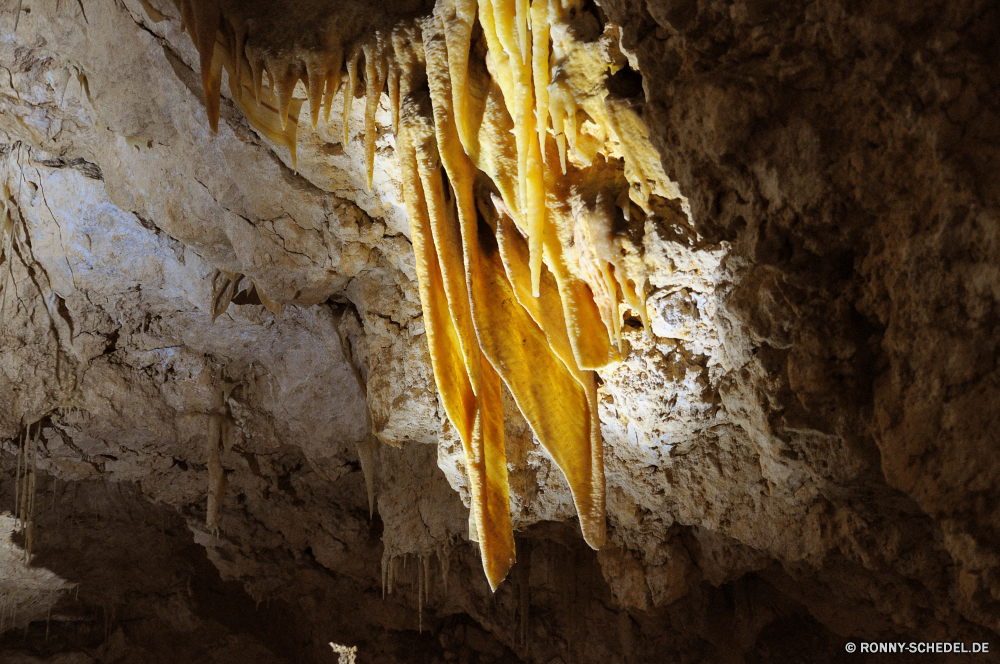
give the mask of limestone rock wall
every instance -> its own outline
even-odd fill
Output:
[[[468,528],[468,496],[460,442],[439,408],[427,351],[387,106],[380,109],[374,188],[365,191],[363,150],[356,133],[345,147],[339,120],[301,132],[296,156],[260,137],[225,97],[218,135],[209,131],[194,50],[169,1],[23,2],[16,33],[12,9],[0,15],[0,169],[21,249],[1,270],[9,275],[0,322],[0,430],[4,509],[12,509],[18,437],[29,423],[43,422],[36,561],[81,588],[55,605],[57,646],[46,646],[41,622],[21,646],[4,636],[0,651],[23,661],[57,661],[60,649],[84,648],[79,661],[144,661],[157,646],[169,657],[195,656],[149,640],[164,624],[216,660],[333,661],[327,641],[358,644],[362,661],[783,661],[797,653],[830,662],[848,638],[989,639],[1000,629],[995,538],[998,266],[997,245],[997,10],[986,3],[723,2],[603,0],[586,8],[599,21],[615,23],[631,67],[611,83],[640,107],[667,172],[682,193],[636,233],[650,274],[649,327],[626,320],[627,359],[602,377],[600,414],[606,454],[609,543],[596,554],[582,545],[567,482],[539,445],[508,447],[519,564],[492,596]],[[285,305],[278,315],[246,297],[213,321],[214,288],[223,272],[243,274]],[[173,552],[156,578],[106,575],[112,565],[136,565],[142,547]],[[225,477],[217,528],[208,528],[210,478]],[[506,439],[530,442],[531,428],[508,406]],[[364,99],[354,99],[351,127],[362,128]],[[95,546],[74,548],[70,532]]]
[[[995,494],[994,465],[997,335],[990,320],[997,294],[997,205],[994,162],[997,156],[996,55],[997,10],[988,3],[864,3],[635,3],[602,2],[610,18],[623,26],[623,44],[645,76],[646,114],[668,170],[688,196],[699,232],[734,247],[726,262],[733,276],[719,308],[742,376],[719,392],[724,404],[752,391],[765,405],[766,420],[756,422],[761,481],[771,501],[799,503],[803,547],[787,558],[813,562],[795,569],[833,590],[841,581],[822,581],[822,557],[857,567],[847,591],[900,628],[923,629],[942,616],[940,596],[948,596],[953,615],[995,631],[997,624],[980,602],[994,594],[989,550],[994,527],[982,497]],[[900,610],[898,589],[880,598],[890,574],[920,580],[910,609]],[[862,628],[841,614],[842,630]]]

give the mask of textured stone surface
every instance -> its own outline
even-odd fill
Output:
[[[769,533],[768,519],[733,520],[723,531],[758,549],[781,550],[780,560],[812,563],[792,572],[825,584],[823,559],[844,558],[833,566],[857,565],[851,585],[839,592],[855,598],[899,631],[965,619],[995,631],[997,624],[982,604],[993,582],[977,544],[993,538],[992,511],[977,497],[994,494],[992,443],[996,409],[996,330],[984,317],[995,307],[997,280],[995,171],[985,166],[997,158],[997,105],[985,90],[996,90],[996,9],[985,3],[926,3],[918,9],[888,1],[854,7],[838,3],[632,3],[610,0],[601,5],[623,28],[623,45],[635,58],[647,81],[662,80],[666,85],[647,85],[646,115],[668,170],[688,196],[701,234],[731,243],[727,286],[720,300],[720,329],[742,380],[725,382],[718,396],[731,412],[735,400],[761,402],[763,419],[749,411],[741,424],[753,440],[764,492],[758,513],[779,504],[798,542]],[[861,629],[875,617],[839,615],[839,632]],[[814,615],[830,615],[830,599],[806,598]],[[903,597],[899,580],[913,579]]]
[[[753,661],[836,661],[847,638],[989,640],[1000,629],[996,499],[998,232],[998,10],[988,3],[723,2],[599,0],[601,16],[621,26],[621,47],[642,77],[643,114],[667,172],[687,199],[666,202],[640,234],[650,281],[648,331],[629,313],[627,360],[602,376],[600,414],[607,461],[609,544],[596,555],[582,544],[566,482],[539,445],[511,463],[512,508],[520,562],[493,597],[468,534],[468,493],[458,438],[437,407],[386,108],[380,111],[375,188],[365,192],[363,153],[357,134],[343,147],[337,99],[330,125],[301,132],[297,160],[258,136],[225,98],[219,134],[208,130],[194,50],[168,2],[79,3],[25,0],[16,34],[11,9],[0,15],[0,161],[27,252],[15,258],[0,331],[0,427],[5,509],[13,508],[14,440],[28,422],[43,421],[38,562],[81,588],[80,605],[56,604],[55,645],[46,646],[40,622],[25,645],[6,637],[0,650],[15,661],[147,661],[163,629],[191,645],[168,656],[209,661],[333,661],[326,642],[357,644],[367,661]],[[278,316],[253,303],[233,305],[212,324],[213,280],[218,269],[244,274],[286,308]],[[228,428],[220,460],[227,479],[217,534],[205,528],[210,415],[222,412]],[[135,551],[164,551],[159,573],[106,580]],[[532,438],[515,408],[507,407],[507,440]],[[370,473],[377,514],[369,521],[364,470]],[[355,99],[351,125],[361,129],[363,100]],[[68,531],[94,544],[74,547]]]

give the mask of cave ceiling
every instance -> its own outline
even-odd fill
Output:
[[[849,641],[990,641],[1000,629],[1000,552],[995,545],[997,492],[998,204],[998,11],[987,3],[720,2],[593,0],[257,0],[22,0],[0,11],[0,538],[0,654],[18,662],[172,661],[330,661],[357,645],[358,661],[660,661],[781,662],[798,652],[832,662]]]

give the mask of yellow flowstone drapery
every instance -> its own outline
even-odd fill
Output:
[[[619,231],[633,210],[649,212],[649,196],[666,194],[667,182],[639,117],[628,103],[608,98],[606,78],[617,66],[596,43],[579,37],[591,27],[577,0],[402,0],[373,6],[360,0],[333,3],[316,0],[174,0],[201,56],[201,72],[211,127],[217,129],[223,69],[227,71],[233,98],[262,135],[291,151],[293,161],[302,101],[293,94],[300,80],[306,89],[312,126],[328,118],[335,93],[344,96],[344,143],[348,141],[348,116],[360,73],[365,82],[365,156],[370,189],[375,149],[375,113],[386,90],[396,133],[403,196],[409,217],[427,340],[441,403],[463,442],[472,496],[472,509],[487,578],[495,590],[515,560],[503,427],[502,382],[506,385],[531,429],[565,475],[572,490],[585,540],[596,550],[605,540],[605,486],[595,372],[621,359],[620,304],[638,312],[645,322],[645,273],[637,248]]]

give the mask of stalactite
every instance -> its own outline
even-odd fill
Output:
[[[2,209],[0,209],[0,253],[0,267],[3,271],[2,287],[0,289],[0,325],[3,324],[10,285],[13,279],[13,254],[15,238],[15,226],[11,202],[11,193],[5,181],[0,184],[0,197],[2,197]]]
[[[22,436],[16,463],[15,511],[16,525],[25,540],[25,561],[30,563],[34,542],[35,516],[35,508],[37,496],[37,463],[38,449],[42,427],[41,421],[27,426]],[[34,435],[31,434],[32,425],[36,427]]]
[[[369,433],[357,444],[357,450],[366,488],[370,519],[373,518],[375,502],[375,487],[374,470],[375,462],[374,457],[378,444],[378,440],[373,434]]]
[[[431,567],[430,553],[421,554],[421,561],[423,569],[424,589],[425,602],[429,602],[430,591]]]
[[[16,458],[16,471],[15,494],[15,517],[19,517],[19,510],[21,490],[21,471],[22,459],[24,455],[24,451],[26,436],[26,430],[22,435],[18,447]]]
[[[502,268],[497,270],[495,241],[485,232],[481,233],[472,195],[473,166],[458,148],[448,87],[448,68],[435,55],[443,50],[434,48],[435,24],[425,25],[424,45],[434,108],[436,138],[444,165],[456,195],[459,223],[477,337],[489,364],[498,370],[535,432],[566,473],[574,492],[587,540],[596,547],[603,541],[603,496],[594,495],[596,487],[590,472],[592,451],[601,449],[599,436],[595,447],[590,435],[590,418],[584,399],[574,400],[572,392],[559,393],[560,373],[570,368],[548,361],[553,352],[522,307],[502,305],[512,291]],[[489,543],[482,519],[477,516],[476,525],[485,560],[490,558]],[[533,296],[539,293],[541,278],[539,273],[537,281],[531,276]],[[577,441],[572,433],[582,421],[584,435]],[[603,474],[601,470],[598,494],[603,492]],[[506,476],[506,467],[494,472]],[[581,460],[589,469],[581,472]],[[549,397],[543,397],[540,390],[545,390]],[[512,558],[513,548],[511,539],[509,543]]]
[[[447,547],[443,546],[438,548],[437,552],[442,576],[442,585],[445,598],[448,594],[448,580],[450,565],[450,551]]]
[[[543,163],[547,162],[546,155],[546,145],[549,111],[548,113],[549,97],[547,87],[549,83],[549,59],[550,45],[549,24],[550,0],[536,0],[532,3],[530,11],[532,27],[531,65],[536,105],[535,109],[536,129]]]
[[[424,568],[418,559],[417,569],[418,611],[418,633],[422,633],[422,624],[423,606],[425,601],[426,589],[426,580],[424,576]]]
[[[365,82],[366,86],[365,132],[365,146],[366,180],[368,191],[371,191],[373,180],[375,144],[377,138],[375,116],[386,80],[388,75],[385,51],[386,45],[382,33],[377,33],[375,41],[366,43],[363,48],[366,70]]]
[[[499,381],[478,350],[467,305],[459,305],[457,301],[468,302],[466,298],[452,300],[456,307],[450,311],[444,274],[464,273],[460,260],[462,247],[456,235],[457,229],[444,218],[448,210],[442,199],[440,176],[430,166],[437,160],[428,99],[418,100],[408,97],[403,103],[398,151],[404,180],[404,196],[409,214],[427,336],[434,372],[445,409],[460,435],[465,451],[475,514],[487,577],[494,588],[502,580],[513,561],[513,551],[503,437],[502,411],[497,418],[500,397]],[[478,360],[479,399],[472,381],[478,377],[468,367]],[[438,215],[437,238],[432,231],[432,211]],[[440,245],[445,253],[439,254],[436,245]],[[453,188],[460,186],[452,177]],[[423,181],[428,183],[429,191],[425,191]],[[418,154],[424,165],[418,165]],[[455,318],[458,312],[466,318]]]
[[[212,321],[214,322],[221,315],[227,311],[233,299],[236,295],[239,282],[243,279],[243,275],[225,271],[216,271],[213,277],[213,285],[214,295],[212,311],[213,316]]]
[[[375,433],[372,418],[370,407],[366,407],[365,415],[366,423],[366,433],[364,438],[358,442],[356,447],[365,483],[369,509],[369,518],[373,518],[375,503],[375,454],[378,448],[378,439]],[[365,396],[367,406],[367,386],[354,355],[353,349],[347,334],[343,328],[345,317],[349,315],[349,310],[345,309],[337,330],[344,356],[351,369],[361,393]],[[385,572],[383,559],[383,577]]]
[[[241,274],[218,270],[213,275],[212,280],[213,296],[212,309],[213,323],[223,314],[227,311],[231,303],[237,300],[240,295],[244,293],[249,297],[254,296],[259,300],[260,304],[276,315],[280,316],[282,309],[282,305],[268,297],[255,281]],[[245,291],[240,291],[240,286],[245,279],[248,283]]]
[[[343,116],[342,120],[343,128],[343,145],[346,147],[349,141],[349,117],[356,88],[357,82],[357,67],[361,54],[360,50],[356,50],[348,60],[347,65],[347,77],[343,93]]]
[[[35,435],[29,453],[31,460],[30,479],[27,486],[27,494],[26,498],[27,508],[26,514],[27,518],[27,525],[25,531],[25,556],[26,562],[30,562],[34,543],[35,519],[35,507],[37,495],[37,466],[38,446],[41,430],[41,423],[39,422],[37,426]]]
[[[387,551],[384,551],[381,561],[382,594],[382,598],[386,599],[388,580],[388,573],[389,563],[391,559],[389,556]]]
[[[373,184],[376,134],[375,113],[386,90],[402,176],[402,192],[409,218],[427,341],[442,406],[462,439],[472,496],[470,531],[480,543],[485,573],[494,590],[514,562],[501,400],[501,379],[534,432],[569,480],[585,540],[596,549],[604,542],[604,475],[595,372],[619,361],[626,348],[622,337],[621,306],[638,311],[648,329],[645,307],[646,275],[640,251],[619,231],[638,209],[650,215],[650,195],[669,196],[668,182],[640,118],[626,102],[610,98],[604,79],[620,65],[605,53],[618,47],[614,39],[590,43],[579,42],[581,0],[436,0],[432,13],[419,18],[388,3],[379,5],[349,0],[309,15],[324,37],[312,40],[286,16],[298,5],[277,2],[274,8],[251,8],[235,0],[175,0],[201,56],[201,70],[210,125],[217,127],[222,68],[228,72],[233,97],[262,134],[291,151],[293,162],[301,103],[308,101],[312,126],[329,117],[333,95],[343,93],[343,144],[349,143],[349,120],[363,59],[365,176],[368,189]],[[225,310],[242,277],[225,273],[217,277],[215,316]],[[396,559],[388,555],[382,562],[383,594],[393,593]],[[372,511],[374,501],[367,447],[358,446]],[[418,597],[427,599],[427,574],[418,570]],[[307,100],[294,98],[297,82],[305,83]],[[252,11],[262,11],[267,20],[250,20]],[[447,556],[441,556],[445,585],[447,589]]]
[[[15,514],[18,520],[18,528],[22,536],[25,529],[28,475],[28,469],[27,467],[30,448],[30,425],[26,428],[26,432],[23,441],[19,466],[20,470],[20,490],[19,494],[20,498],[15,507]]]
[[[218,534],[218,518],[226,487],[227,479],[222,463],[222,453],[225,448],[223,436],[225,424],[225,404],[227,396],[226,384],[222,384],[216,390],[215,402],[212,411],[206,415],[207,423],[206,431],[208,482],[206,528],[213,533]]]

